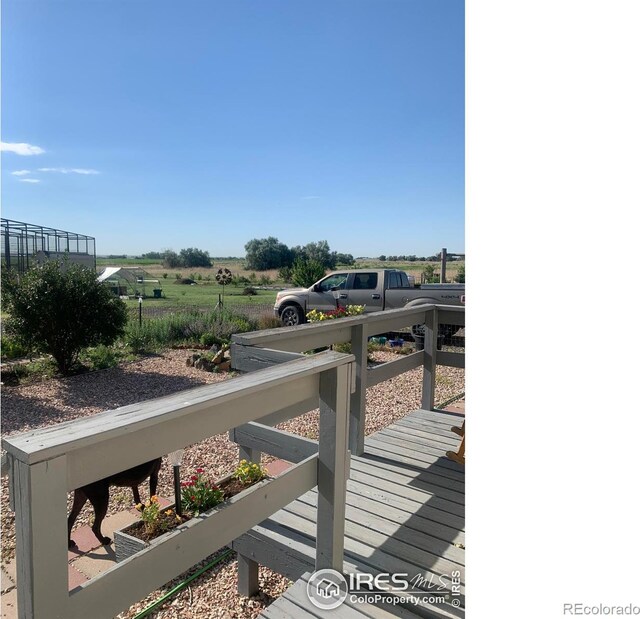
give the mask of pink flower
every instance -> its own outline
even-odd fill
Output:
[[[197,467],[196,472],[200,474],[204,473],[204,469],[202,468],[198,468]]]

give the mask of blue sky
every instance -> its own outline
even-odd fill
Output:
[[[458,0],[289,0],[157,2],[129,1],[4,0],[2,19],[2,216],[96,236],[97,253],[139,253],[167,248],[200,247],[215,256],[243,255],[247,240],[274,235],[289,246],[326,239],[334,250],[361,256],[385,254],[429,255],[446,246],[450,251],[464,252],[464,3]]]

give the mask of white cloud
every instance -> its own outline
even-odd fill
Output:
[[[322,196],[311,195],[309,196],[304,196],[300,199],[305,200],[311,200],[320,199],[321,197]]]
[[[31,183],[36,184],[34,183],[38,183],[42,182],[38,179],[28,178],[23,178],[19,179],[20,182]]]
[[[0,150],[4,152],[12,152],[16,154],[24,156],[37,155],[41,154],[46,151],[40,147],[32,145],[25,143],[10,143],[0,142]]]
[[[19,170],[11,172],[12,175],[17,176],[22,176],[27,175],[31,173],[29,170]]]
[[[84,175],[89,175],[100,174],[97,170],[92,169],[72,168],[62,168],[39,168],[38,171],[43,172],[52,172],[57,173],[68,174],[72,173]]]

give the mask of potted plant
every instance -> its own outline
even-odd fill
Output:
[[[218,508],[232,497],[236,496],[269,477],[266,469],[260,464],[242,460],[233,473],[215,482],[205,475],[205,470],[199,467],[189,480],[181,483],[181,503],[183,511],[182,516],[176,514],[174,505],[161,509],[156,495],[143,505],[139,504],[135,507],[141,514],[141,519],[124,528],[114,532],[116,561],[121,561],[151,545],[163,535],[179,527],[185,522],[194,518],[205,518],[214,517]]]

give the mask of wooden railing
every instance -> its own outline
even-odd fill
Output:
[[[364,452],[364,436],[367,388],[417,367],[424,366],[421,407],[426,410],[434,409],[435,373],[437,365],[464,368],[464,353],[437,350],[438,325],[445,324],[464,326],[465,307],[434,305],[430,304],[308,324],[302,326],[277,328],[232,336],[232,364],[235,369],[248,372],[304,357],[301,353],[350,341],[352,353],[355,357],[354,386],[350,399],[349,440],[348,446],[351,454],[360,455]],[[368,337],[425,323],[424,348],[395,360],[367,369]],[[274,425],[290,417],[304,413],[317,407],[314,399],[307,399],[262,420],[261,425]],[[243,429],[244,445],[251,432],[251,427]],[[264,439],[267,434],[263,427],[259,435]],[[274,435],[271,444],[277,443]]]
[[[2,444],[7,453],[4,469],[9,472],[11,500],[16,516],[16,542],[18,610],[19,618],[99,619],[113,616],[230,542],[316,485],[319,493],[316,568],[343,569],[345,493],[349,467],[349,455],[346,448],[349,404],[354,356],[327,352],[282,364],[221,383],[183,391],[173,395],[109,411],[84,419],[52,426],[4,439]],[[67,492],[233,428],[283,415],[289,417],[312,401],[320,408],[320,441],[311,451],[306,440],[283,435],[280,450],[290,458],[297,449],[296,465],[260,486],[259,492],[250,492],[241,511],[224,504],[211,515],[193,518],[146,549],[68,592]],[[243,448],[241,452],[253,459],[256,453]],[[240,581],[246,567],[240,556]],[[241,428],[234,434],[241,439]]]

